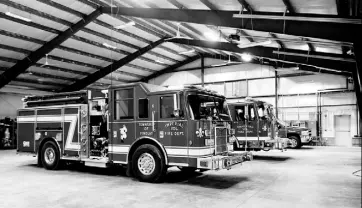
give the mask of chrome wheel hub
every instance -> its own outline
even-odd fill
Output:
[[[49,148],[49,146],[45,151],[45,160],[47,164],[52,164],[54,162],[55,158],[55,153],[53,148]]]
[[[141,173],[145,175],[149,175],[153,173],[155,169],[155,162],[154,158],[151,154],[147,153],[144,153],[139,157],[137,166]]]
[[[293,148],[297,146],[297,141],[294,139],[290,139],[289,141],[291,145],[292,148],[293,146]]]

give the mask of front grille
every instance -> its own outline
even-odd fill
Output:
[[[217,154],[225,152],[228,150],[227,147],[227,128],[223,127],[214,127],[216,128],[212,128],[211,137],[211,139],[214,139],[215,143],[216,150],[215,154]]]

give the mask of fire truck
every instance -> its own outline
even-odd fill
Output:
[[[110,87],[104,91],[86,90],[41,96],[30,96],[23,98],[24,107],[18,110],[17,118],[18,122],[18,140],[17,153],[29,153],[36,157],[39,165],[50,170],[57,169],[62,162],[80,162],[87,166],[104,167],[115,165],[121,165],[127,167],[127,175],[135,177],[141,181],[150,182],[161,182],[169,167],[175,166],[184,171],[229,169],[246,161],[252,160],[252,153],[233,150],[234,131],[231,127],[231,117],[225,97],[207,89],[190,86],[184,86],[176,88],[169,88],[140,82],[125,84]],[[208,112],[202,110],[207,104],[210,108]]]
[[[286,134],[286,130],[283,128],[278,128],[278,124],[276,118],[273,113],[272,105],[262,101],[250,98],[246,98],[243,102],[236,102],[228,103],[233,121],[232,127],[235,129],[235,133],[236,141],[234,144],[234,148],[238,150],[255,151],[260,151],[279,150],[283,151],[286,150],[289,141]]]

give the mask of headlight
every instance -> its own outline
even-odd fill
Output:
[[[234,143],[236,140],[235,136],[230,136],[229,139],[229,143]]]
[[[57,133],[56,135],[56,139],[57,141],[61,141],[62,139],[62,133]]]
[[[211,135],[210,130],[204,130],[205,137],[206,136],[210,136]]]
[[[39,133],[35,133],[35,140],[39,140],[41,137],[41,133],[37,132]]]
[[[308,136],[309,135],[309,131],[303,131],[300,133],[304,136]]]

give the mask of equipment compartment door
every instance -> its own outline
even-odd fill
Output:
[[[35,143],[34,139],[35,139],[34,135],[35,129],[35,121],[36,119],[35,114],[35,110],[20,110],[22,111],[18,111],[17,122],[17,150],[20,152],[35,152]]]

